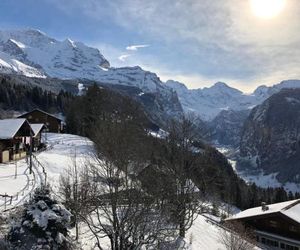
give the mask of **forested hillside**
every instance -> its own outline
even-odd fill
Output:
[[[173,140],[180,140],[180,137],[188,136],[192,143],[191,147],[193,152],[188,157],[188,161],[191,165],[184,173],[190,178],[200,191],[204,197],[208,197],[217,202],[225,201],[244,209],[255,206],[260,205],[262,201],[277,202],[294,198],[293,194],[287,194],[283,188],[274,188],[264,189],[260,188],[255,185],[248,185],[236,175],[226,158],[214,148],[204,143],[201,139],[201,135],[191,121],[187,118],[183,117],[181,121],[174,121],[169,123],[167,138],[160,138],[149,136],[149,131],[154,128],[158,128],[147,117],[141,106],[136,101],[107,89],[100,88],[95,85],[89,88],[84,96],[75,96],[67,109],[66,116],[67,128],[69,132],[81,135],[88,136],[96,145],[101,144],[101,150],[105,152],[107,146],[104,142],[106,137],[110,142],[114,135],[123,132],[120,141],[115,147],[110,149],[118,152],[118,146],[130,148],[138,157],[142,157],[141,161],[146,163],[142,169],[135,169],[144,186],[152,193],[158,195],[171,191],[164,189],[168,189],[173,185],[165,185],[171,182],[166,162],[173,161],[178,162],[183,160],[175,157],[181,154],[176,147],[172,147]],[[124,119],[130,120],[132,125],[129,129],[119,127]],[[115,120],[121,121],[115,129],[118,131],[112,131],[111,123],[114,124]],[[170,138],[172,131],[175,138]],[[189,134],[185,135],[187,129]]]
[[[5,112],[6,111],[18,111],[22,112],[25,111],[29,111],[35,108],[39,108],[52,113],[57,113],[62,112],[64,114],[65,108],[72,98],[72,94],[69,93],[62,90],[58,93],[54,93],[51,91],[45,90],[37,86],[18,84],[15,83],[9,78],[1,76],[0,79],[0,109]]]

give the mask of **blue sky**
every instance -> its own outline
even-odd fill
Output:
[[[300,0],[286,0],[286,5],[282,12],[274,18],[268,19],[259,18],[251,12],[250,0],[98,0],[0,0],[0,29],[36,28],[59,40],[70,38],[77,41],[81,41],[91,46],[98,47],[104,56],[110,61],[113,67],[139,65],[158,74],[163,80],[172,79],[181,81],[191,88],[195,88],[212,85],[215,81],[224,81],[245,91],[253,90],[257,85],[265,84],[270,85],[286,79],[300,78]],[[125,49],[133,45],[148,45],[132,50]]]

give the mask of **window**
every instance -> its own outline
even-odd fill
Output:
[[[299,248],[298,247],[286,244],[286,249],[289,250],[299,250]]]
[[[283,243],[281,243],[280,247],[282,248],[280,249],[285,249],[285,244]]]
[[[271,220],[270,222],[270,226],[273,227],[278,227],[278,223],[275,221]]]
[[[263,242],[261,242],[269,246],[278,247],[279,247],[279,242],[275,240],[267,239],[265,239],[265,243]]]
[[[289,230],[292,232],[297,232],[297,227],[291,225],[290,227],[289,225]]]

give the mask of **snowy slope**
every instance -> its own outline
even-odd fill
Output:
[[[76,151],[76,161],[78,168],[93,161],[93,145],[91,141],[84,137],[76,136],[77,135],[48,133],[47,136],[47,141],[51,148],[37,155],[38,160],[43,164],[48,174],[50,183],[56,187],[59,181],[59,176],[65,172],[68,168],[74,164],[74,157]],[[183,249],[194,250],[201,249],[218,250],[225,249],[219,241],[220,228],[208,222],[206,218],[199,215],[194,224],[188,232],[185,241],[186,243]],[[84,249],[91,249],[95,243],[93,237],[87,232],[88,228],[84,226],[81,230],[81,240],[84,246]],[[102,239],[106,242],[108,239]]]
[[[44,167],[46,171],[48,176],[48,180],[54,188],[58,187],[60,175],[65,173],[69,168],[74,166],[74,162],[76,158],[76,163],[79,168],[93,161],[93,143],[87,138],[69,134],[65,134],[47,133],[46,139],[46,143],[50,146],[50,149],[37,154],[37,158]]]
[[[27,76],[28,77],[37,77],[44,78],[47,76],[42,72],[40,71],[35,68],[25,64],[18,60],[5,53],[0,51],[0,72],[7,73],[12,74],[10,73],[15,73]]]
[[[93,162],[93,143],[87,138],[69,134],[62,134],[48,133],[46,137],[45,136],[48,145],[48,149],[42,152],[35,154],[38,160],[44,167],[47,173],[48,180],[53,188],[54,193],[56,194],[60,175],[65,173],[66,170],[74,164],[75,154],[76,156],[76,162],[78,169],[89,163]],[[186,238],[182,241],[180,250],[196,250],[200,249],[215,250],[225,250],[225,248],[220,241],[220,236],[224,229],[216,225],[206,218],[205,216],[199,215],[187,233]],[[18,162],[18,175],[17,179],[14,179],[14,164],[0,164],[0,194],[6,192],[11,195],[19,194],[18,200],[14,198],[14,205],[20,204],[25,201],[22,197],[27,195],[28,199],[28,192],[32,191],[32,184],[27,188],[26,186],[28,182],[27,177],[28,173],[25,172],[27,165],[24,159]],[[93,236],[89,231],[87,226],[81,224],[80,233],[80,240],[84,249],[88,250],[94,248],[95,244],[95,240]],[[108,246],[106,249],[109,249],[109,243],[108,239],[104,238],[102,240],[104,244]],[[3,204],[3,199],[0,199],[0,211]],[[22,190],[25,188],[25,193],[23,195]],[[32,181],[32,177],[28,180]]]

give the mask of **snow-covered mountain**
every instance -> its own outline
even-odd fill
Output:
[[[155,92],[165,90],[171,91],[159,79],[156,74],[149,72],[137,67],[112,68],[109,63],[100,52],[98,49],[87,46],[80,42],[75,42],[69,39],[63,41],[59,41],[49,37],[40,31],[31,29],[26,30],[0,31],[0,72],[15,73],[25,75],[32,77],[50,77],[64,79],[84,79],[93,80],[105,83],[126,85],[137,87],[146,92]]]
[[[63,78],[87,78],[98,73],[100,67],[105,69],[109,67],[109,63],[97,49],[89,47],[79,42],[74,42],[69,39],[62,41],[58,41],[37,30],[29,29],[28,30],[0,31],[0,51],[2,51],[1,58],[5,55],[11,58],[15,62],[21,63],[37,69],[35,77],[43,77],[47,75],[52,77]],[[28,74],[26,71],[23,73],[4,59],[4,61],[12,66],[11,68],[12,72],[20,73],[30,76],[35,76],[32,74]],[[7,68],[7,65],[1,63],[2,68]]]
[[[63,41],[59,41],[48,36],[39,30],[29,29],[24,30],[0,31],[0,72],[5,73],[10,73],[28,76],[28,77],[70,79],[84,79],[98,82],[102,84],[119,85],[123,85],[140,89],[142,93],[151,93],[155,98],[160,99],[158,103],[170,116],[179,115],[182,113],[181,105],[186,113],[192,112],[198,115],[202,120],[211,121],[224,110],[231,110],[238,111],[250,109],[261,103],[273,94],[278,92],[281,88],[300,87],[300,81],[296,80],[285,81],[272,87],[262,86],[258,87],[252,94],[246,94],[221,82],[216,83],[212,87],[200,89],[188,89],[184,84],[170,80],[164,84],[155,73],[146,71],[137,66],[133,67],[113,68],[98,49],[87,46],[80,42],[75,42],[69,39]]]
[[[100,52],[98,49],[87,46],[80,42],[75,42],[69,39],[63,41],[59,41],[50,37],[38,30],[30,29],[24,30],[0,31],[0,73],[5,73],[17,75],[24,75],[28,77],[67,79],[80,79],[84,81],[95,81],[102,85],[119,86],[119,85],[135,89],[135,94],[142,99],[142,103],[147,106],[148,109],[152,111],[151,117],[165,118],[166,119],[182,115],[182,108],[175,91],[163,83],[155,73],[150,72],[143,70],[140,66],[133,67],[113,68]],[[146,94],[144,99],[142,94]],[[132,93],[132,90],[126,91]]]
[[[224,110],[231,110],[238,111],[250,109],[260,104],[269,97],[284,88],[300,88],[300,80],[287,80],[270,87],[264,86],[260,86],[251,94],[245,94],[237,89],[230,87],[225,83],[219,82],[215,83],[212,87],[200,89],[188,89],[184,84],[170,80],[165,83],[177,92],[180,101],[186,113],[192,112],[200,116],[204,121],[211,121]]]

